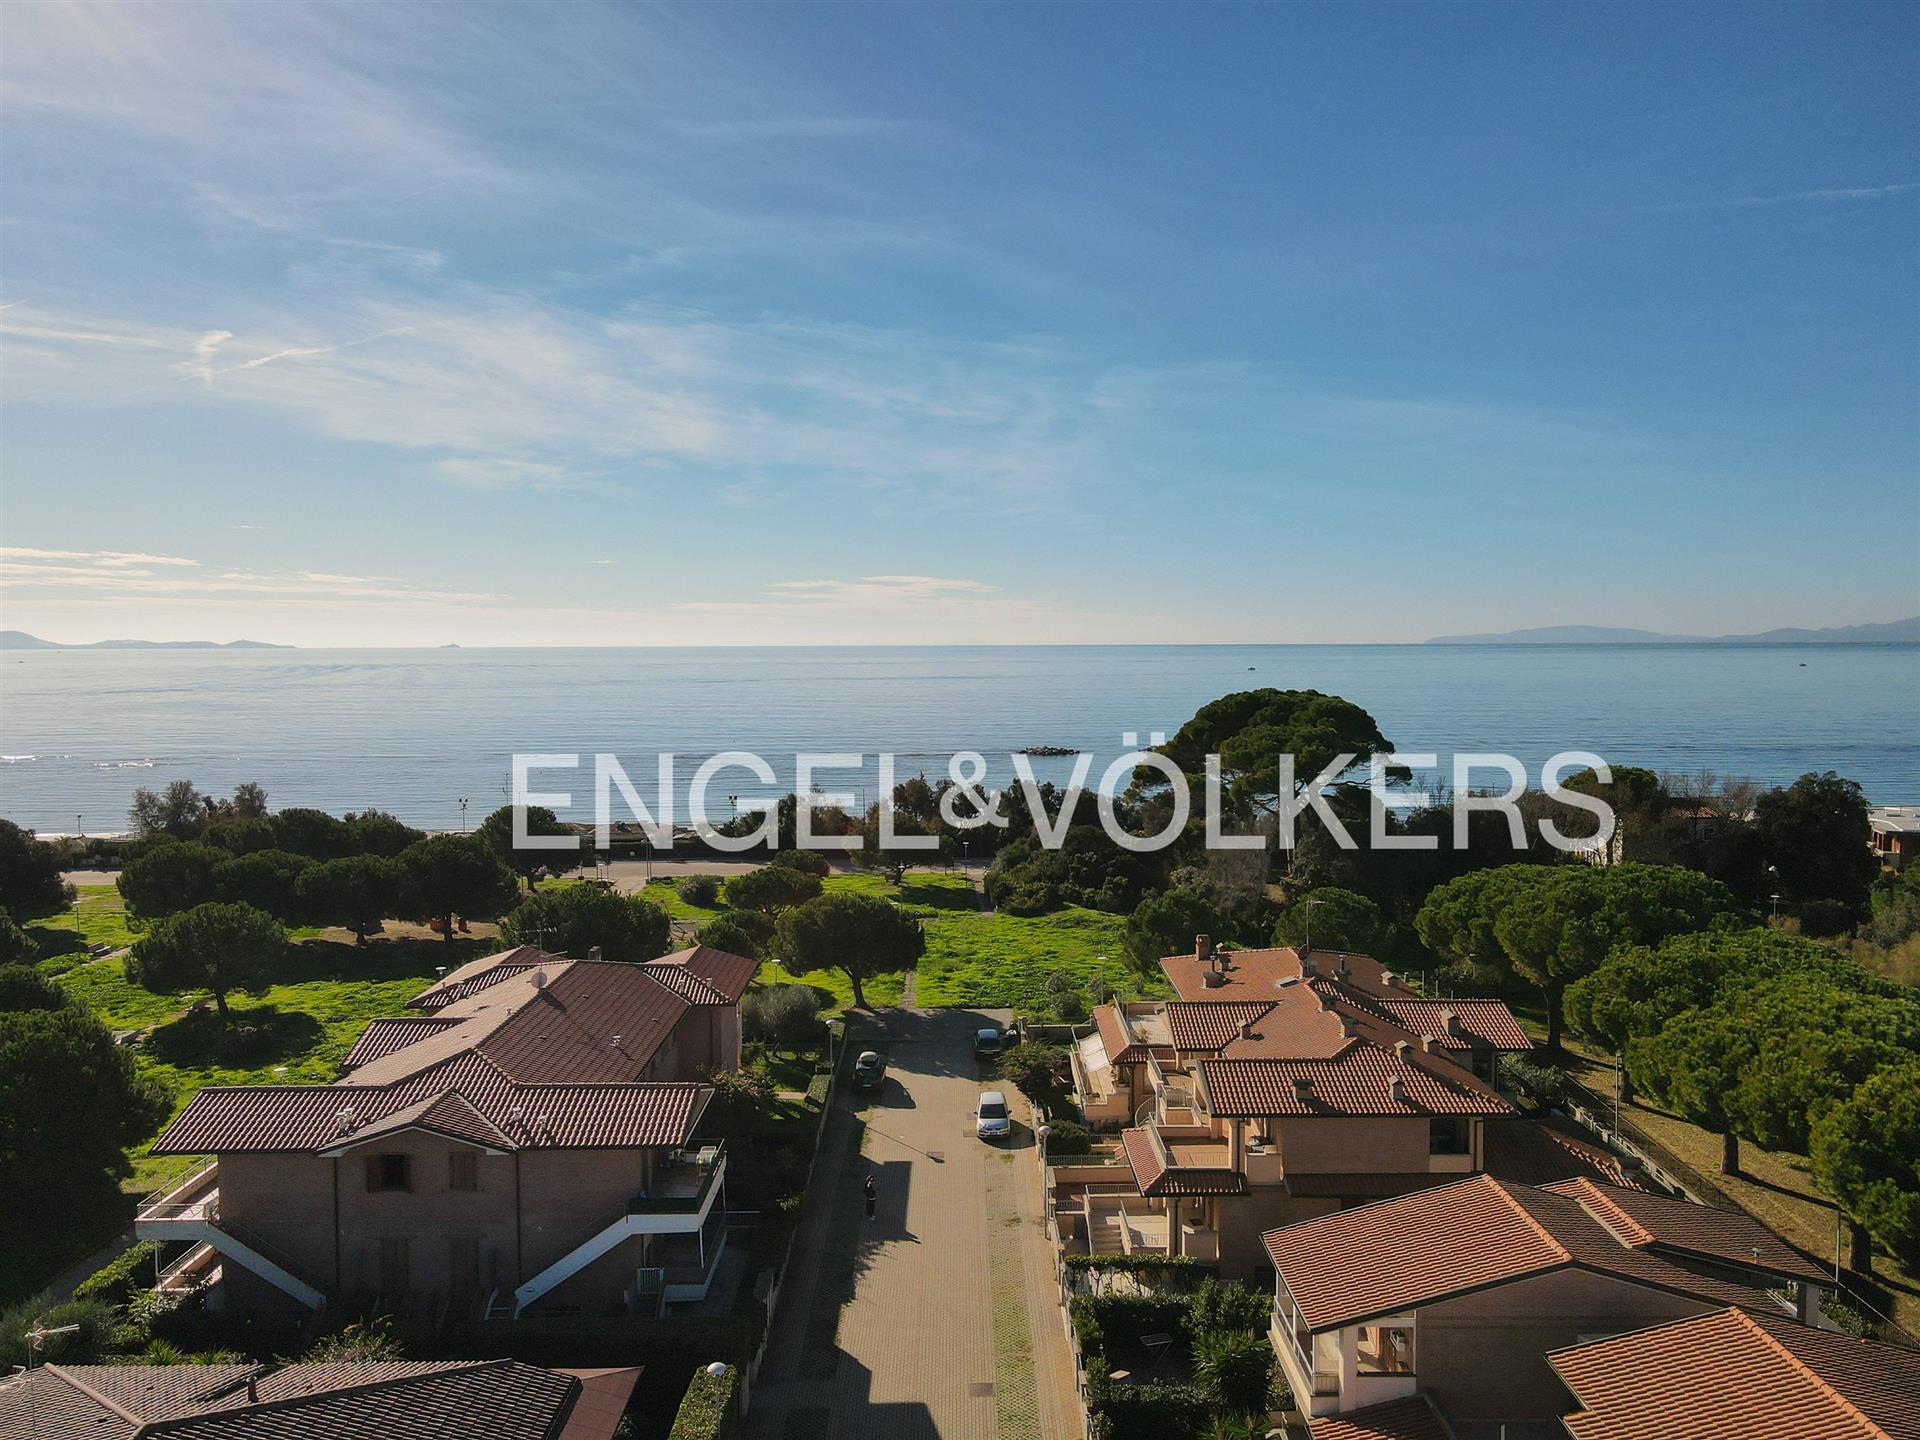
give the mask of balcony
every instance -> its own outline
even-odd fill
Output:
[[[698,1214],[705,1211],[712,1195],[723,1181],[725,1170],[725,1148],[723,1142],[670,1152],[655,1168],[651,1184],[627,1202],[626,1213],[630,1215]]]
[[[206,1227],[218,1221],[218,1166],[216,1161],[207,1164],[170,1188],[154,1192],[141,1202],[135,1216],[135,1233],[142,1240],[198,1239]]]

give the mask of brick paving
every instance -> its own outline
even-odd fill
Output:
[[[986,1147],[973,1136],[971,1113],[982,1085],[970,1049],[980,1012],[890,1012],[857,1042],[888,1054],[890,1080],[883,1095],[836,1098],[746,1429],[752,1440],[1078,1440],[1082,1430],[1039,1211],[1040,1188],[1030,1126],[1020,1128],[1011,1148]],[[865,1219],[860,1185],[870,1171],[879,1183],[878,1216]]]

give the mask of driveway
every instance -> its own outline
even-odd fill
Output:
[[[970,1048],[973,1032],[985,1023],[1007,1024],[1005,1011],[889,1011],[849,1043],[888,1054],[888,1084],[880,1096],[840,1096],[831,1115],[746,1430],[752,1440],[1076,1440],[1083,1431],[1043,1222],[1030,1112],[1021,1097],[1009,1095],[1020,1123],[1011,1143],[988,1147],[974,1137],[972,1115],[982,1083]],[[865,1220],[860,1186],[870,1172],[880,1188],[877,1218]]]

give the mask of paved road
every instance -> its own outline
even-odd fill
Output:
[[[889,1054],[889,1084],[879,1099],[842,1096],[831,1117],[747,1426],[750,1440],[1071,1440],[1083,1434],[1040,1210],[1040,1185],[1030,1126],[1022,1124],[1010,1146],[989,1148],[973,1137],[971,1116],[980,1088],[970,1037],[985,1020],[979,1011],[886,1011],[884,1033],[855,1040]],[[865,1220],[859,1190],[867,1173],[876,1175],[880,1196],[877,1219]]]

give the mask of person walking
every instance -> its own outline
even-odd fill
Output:
[[[866,1218],[871,1219],[876,1218],[877,1198],[877,1184],[874,1176],[870,1171],[864,1180],[865,1210]]]

